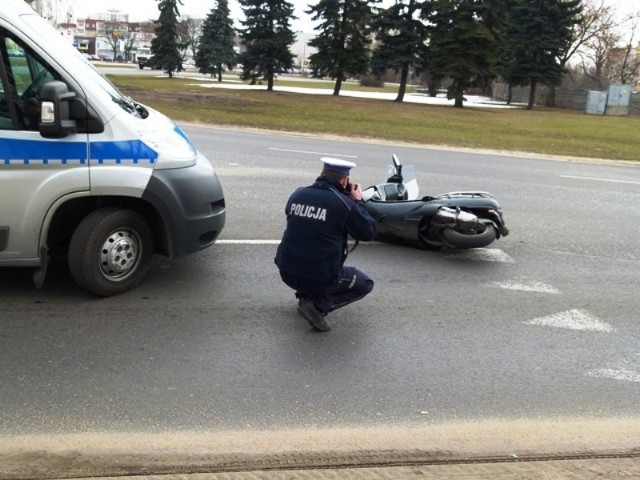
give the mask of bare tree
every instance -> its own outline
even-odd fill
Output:
[[[132,51],[137,39],[138,35],[142,30],[142,24],[119,21],[105,22],[103,28],[102,35],[106,40],[111,48],[114,61],[118,59],[119,53],[123,54],[124,60],[128,61],[132,59]]]
[[[621,38],[617,30],[618,22],[615,18],[613,8],[605,5],[603,0],[586,2],[583,13],[583,21],[580,27],[582,31],[578,36],[581,40],[576,51],[581,59],[582,69],[587,79],[591,81],[593,86],[599,89],[605,89],[610,81],[611,61],[615,49]]]
[[[640,28],[640,11],[626,18],[624,24],[628,26],[628,32],[626,36],[627,40],[623,47],[619,49],[619,60],[616,66],[616,80],[623,84],[635,84],[638,78],[640,71],[640,55],[636,47],[638,40],[638,31]]]
[[[139,34],[141,30],[139,24],[129,24],[127,29],[127,33],[122,37],[124,49],[124,60],[129,61],[133,60],[133,49]]]
[[[587,78],[591,80],[596,88],[603,90],[613,81],[614,63],[616,47],[620,39],[619,35],[611,31],[609,32],[604,32],[590,42],[590,51],[583,54],[583,70]]]
[[[128,29],[128,24],[121,22],[104,22],[103,36],[106,40],[110,46],[113,54],[112,59],[115,61],[119,50],[120,42]]]
[[[178,23],[178,30],[180,37],[186,39],[185,43],[188,45],[187,50],[191,50],[192,57],[195,58],[197,52],[202,31],[203,20],[186,16]]]
[[[581,58],[582,70],[586,78],[590,80],[591,86],[603,90],[607,88],[610,83],[633,83],[640,70],[640,59],[633,47],[637,42],[637,34],[639,26],[640,13],[628,16],[621,19],[616,17],[615,10],[611,7],[605,6],[603,0],[593,0],[586,3],[583,15],[584,40],[576,51]]]
[[[573,39],[569,48],[564,52],[564,56],[560,60],[564,66],[572,56],[577,55],[582,55],[586,49],[588,50],[591,44],[601,36],[606,34],[616,27],[616,23],[613,16],[613,12],[610,6],[605,5],[605,0],[589,0],[583,3],[582,21],[573,27]]]

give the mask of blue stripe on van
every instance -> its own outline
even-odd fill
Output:
[[[86,142],[75,142],[40,140],[29,140],[0,138],[0,165],[31,164],[44,165],[77,164],[86,165],[87,146]],[[139,140],[126,140],[122,141],[109,141],[91,142],[91,159],[98,164],[155,164],[158,153]]]
[[[145,163],[154,164],[158,156],[157,152],[149,147],[141,141],[137,140],[132,140],[128,141],[94,142],[90,143],[91,151],[91,158],[92,162],[96,161],[100,164],[116,164],[129,163],[138,164]]]
[[[86,143],[80,142],[42,141],[0,138],[0,164],[11,164],[22,163],[27,165],[31,162],[39,164],[47,164],[51,161],[55,161],[56,164],[69,162],[82,164],[86,163]]]

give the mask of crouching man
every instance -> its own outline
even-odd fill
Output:
[[[299,303],[298,311],[315,329],[325,332],[331,329],[326,320],[327,314],[362,298],[372,291],[374,283],[366,274],[354,267],[344,266],[348,250],[348,235],[357,240],[368,241],[374,237],[377,223],[365,209],[360,185],[349,183],[350,171],[356,164],[341,159],[323,158],[323,170],[313,184],[293,191],[286,205],[287,225],[275,258],[283,282],[294,290]]]

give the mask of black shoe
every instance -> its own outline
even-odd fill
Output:
[[[309,295],[303,293],[297,292],[296,291],[295,296],[298,301],[298,303],[299,305],[305,301],[309,299]]]
[[[311,299],[307,299],[300,302],[298,309],[299,313],[308,321],[311,326],[320,331],[325,332],[329,331],[331,328],[329,324],[326,321],[323,314],[317,309]]]

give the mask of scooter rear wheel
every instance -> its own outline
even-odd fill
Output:
[[[468,249],[473,248],[482,248],[487,246],[497,239],[497,232],[495,228],[492,224],[480,224],[484,226],[484,231],[473,233],[467,233],[456,230],[452,228],[446,228],[442,230],[442,235],[445,240],[456,248]]]

